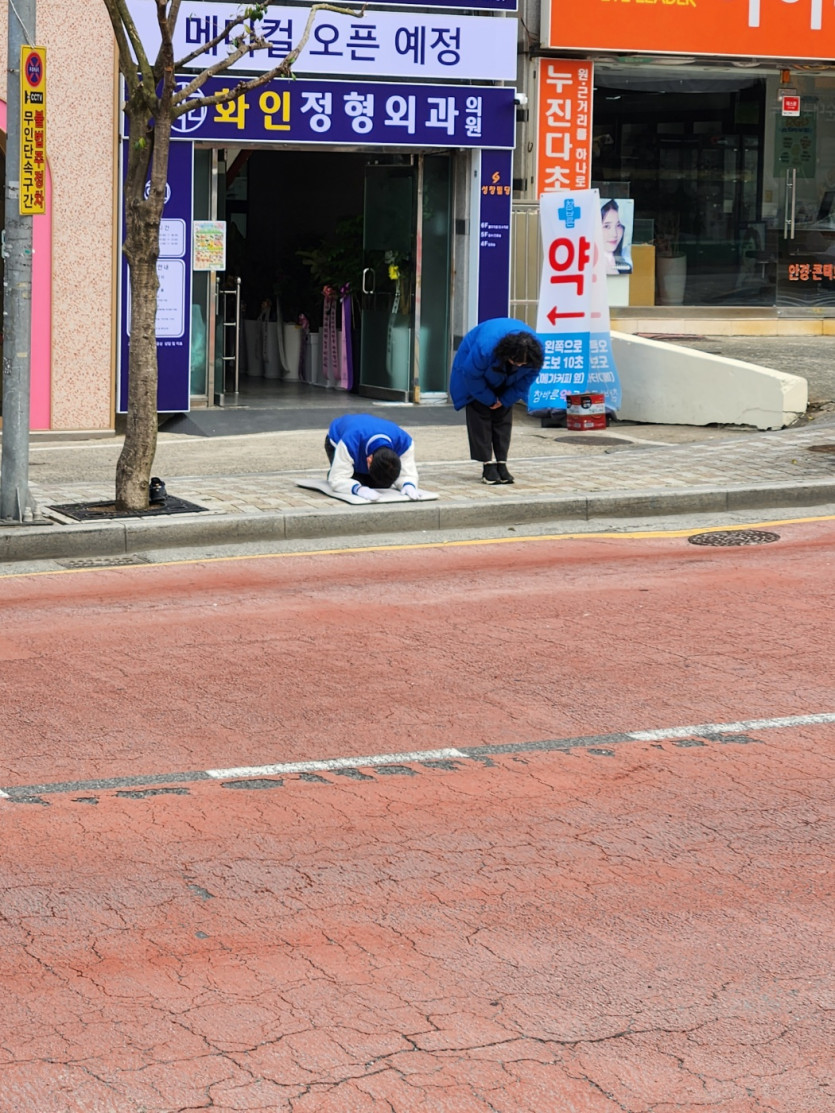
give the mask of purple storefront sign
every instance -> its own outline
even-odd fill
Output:
[[[486,150],[481,156],[478,269],[478,321],[507,316],[509,309],[510,235],[512,177],[512,152]]]
[[[173,139],[219,142],[231,147],[243,142],[379,146],[495,148],[512,150],[515,142],[514,88],[508,87],[433,85],[407,85],[394,83],[281,79],[269,82],[227,104],[200,108],[181,117],[171,134]],[[207,80],[202,90],[206,96],[234,86],[233,78]]]
[[[160,234],[160,256],[157,269],[160,280],[156,326],[159,376],[158,381],[157,408],[159,412],[184,412],[190,409],[190,361],[191,261],[193,166],[193,147],[185,144],[172,144],[170,149],[167,188]],[[129,276],[127,262],[123,254],[122,260],[119,386],[117,412],[127,413],[130,331]]]

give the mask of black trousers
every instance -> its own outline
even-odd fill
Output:
[[[507,461],[512,431],[513,408],[504,406],[493,409],[476,400],[466,405],[466,419],[471,459],[484,463],[490,462],[494,455],[496,461]]]

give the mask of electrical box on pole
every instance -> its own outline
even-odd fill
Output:
[[[32,521],[35,513],[28,486],[32,284],[32,217],[44,211],[46,163],[46,67],[45,50],[34,47],[36,26],[36,0],[8,0],[7,104],[8,108],[5,199],[3,338],[2,455],[0,459],[0,519],[5,522]]]

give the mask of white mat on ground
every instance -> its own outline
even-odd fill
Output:
[[[373,503],[349,493],[345,494],[334,491],[326,479],[297,480],[297,486],[308,489],[317,490],[331,497],[353,505],[377,505],[383,503],[406,502],[413,501],[399,491],[392,488],[379,490],[380,499]],[[429,501],[438,499],[438,494],[421,489],[421,497],[418,501]]]

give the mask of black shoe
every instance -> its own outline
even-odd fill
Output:
[[[503,484],[514,484],[514,477],[509,472],[505,463],[501,462],[496,465],[499,482]]]
[[[149,504],[156,504],[165,503],[167,495],[165,484],[159,477],[152,477],[149,486]]]
[[[498,485],[500,482],[499,473],[497,465],[493,463],[488,463],[483,465],[482,482],[491,485]]]

